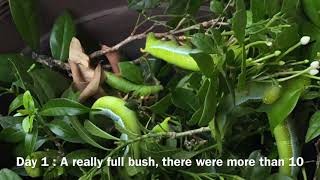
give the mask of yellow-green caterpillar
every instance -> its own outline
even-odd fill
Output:
[[[192,53],[198,53],[201,51],[197,49],[192,49],[192,48],[186,45],[182,46],[179,46],[176,42],[172,41],[166,41],[158,40],[153,33],[149,33],[147,37],[146,43],[144,51],[171,64],[173,64],[184,69],[195,71],[199,71],[199,68],[196,62],[190,55]]]
[[[135,112],[125,106],[126,102],[123,100],[119,98],[111,96],[105,96],[100,98],[93,104],[92,109],[102,110],[102,114],[106,115],[110,118],[123,128],[129,132],[125,135],[125,139],[132,139],[136,138],[141,135],[141,133],[137,116]],[[133,156],[135,158],[140,158],[139,143],[137,142],[130,145],[129,146],[129,151]]]
[[[132,92],[136,95],[143,96],[147,96],[151,94],[155,94],[162,90],[163,88],[163,86],[159,85],[138,85],[131,82],[118,76],[117,76],[110,72],[105,72],[106,78],[106,83],[113,88],[126,93]]]
[[[274,130],[274,134],[276,141],[279,156],[279,160],[280,159],[284,161],[284,166],[280,166],[279,168],[279,172],[284,175],[294,177],[296,177],[298,173],[299,167],[295,165],[291,166],[289,165],[293,163],[291,162],[295,162],[298,157],[300,153],[300,150],[298,140],[295,132],[294,131],[294,127],[292,127],[291,119],[289,119],[284,122],[276,126]]]

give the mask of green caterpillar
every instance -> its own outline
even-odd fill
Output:
[[[109,72],[105,72],[106,78],[106,83],[113,88],[126,93],[132,92],[136,95],[143,96],[147,96],[151,94],[155,94],[162,90],[163,90],[163,86],[159,85],[138,85],[131,82],[118,76],[114,75],[114,74]]]
[[[92,109],[97,109],[102,111],[101,115],[102,114],[106,115],[117,123],[123,128],[129,132],[126,134],[124,139],[132,139],[136,138],[141,135],[141,133],[137,116],[135,112],[125,106],[126,102],[123,100],[119,98],[111,96],[105,96],[100,98],[93,104]],[[139,158],[140,156],[139,143],[137,142],[130,145],[129,146],[129,151],[133,156],[135,158]]]
[[[199,71],[199,68],[196,62],[190,55],[192,53],[198,53],[201,51],[197,49],[192,49],[192,48],[186,45],[182,46],[179,46],[176,42],[172,41],[165,41],[159,40],[155,37],[154,33],[148,33],[145,48],[143,51],[148,53],[169,63],[177,66],[184,69],[194,71]]]
[[[284,161],[284,166],[280,166],[279,168],[279,172],[284,175],[294,177],[298,176],[297,175],[299,170],[299,166],[290,166],[290,160],[291,158],[295,161],[297,157],[298,157],[300,153],[298,140],[294,131],[294,129],[292,126],[291,119],[289,119],[275,127],[274,132],[274,134],[276,141],[279,157],[279,159],[283,159]]]

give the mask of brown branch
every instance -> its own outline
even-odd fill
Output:
[[[220,26],[224,25],[228,25],[228,23],[224,22],[219,22],[219,19],[215,19],[207,21],[206,21],[184,28],[170,32],[159,33],[155,33],[155,36],[160,38],[165,36],[179,34],[188,31],[198,29],[200,29],[200,27],[208,27],[212,25],[220,25]],[[99,50],[90,54],[90,58],[94,58],[100,56],[101,56],[109,52],[118,50],[118,49],[127,44],[133,41],[145,38],[147,34],[149,31],[148,30],[144,32],[139,34],[133,35],[130,36],[125,39],[119,43],[114,46],[107,49]]]
[[[51,57],[44,55],[39,55],[35,53],[33,53],[32,57],[39,63],[49,67],[50,68],[56,68],[60,70],[65,71],[67,74],[68,72],[69,77],[72,77],[71,73],[71,69],[69,63],[66,63],[60,60],[55,59]],[[105,70],[110,70],[111,68],[111,66],[109,65],[104,65],[101,67]]]
[[[155,36],[159,38],[178,34],[192,30],[200,29],[202,27],[206,28],[218,25],[221,26],[230,25],[226,22],[220,22],[221,18],[216,18],[218,19],[214,19],[207,21],[202,22],[185,28],[179,29],[172,31],[159,33],[155,33]],[[118,50],[123,46],[133,41],[145,38],[148,32],[149,32],[156,26],[152,26],[142,33],[134,35],[131,35],[125,39],[114,46],[109,48],[107,48],[93,52],[93,53],[89,55],[90,59],[98,57],[106,54],[106,53]],[[43,55],[39,55],[35,53],[33,53],[33,57],[37,62],[42,64],[51,68],[56,68],[67,72],[71,78],[71,70],[69,64],[59,60],[54,59],[54,58]],[[101,67],[105,70],[110,70],[112,66],[108,65],[104,65]],[[134,60],[135,63],[139,61],[140,60]]]

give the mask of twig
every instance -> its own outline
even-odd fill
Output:
[[[32,57],[39,63],[49,67],[50,68],[56,68],[63,71],[67,72],[70,77],[71,77],[71,69],[69,64],[64,62],[45,55],[39,55],[35,53],[33,53]],[[111,66],[109,65],[104,65],[101,67],[105,70],[110,70],[111,68]],[[134,60],[134,61],[136,64],[138,60]]]
[[[150,31],[146,31],[144,32],[139,34],[133,35],[130,36],[125,39],[119,43],[114,46],[104,50],[99,50],[90,54],[90,58],[96,58],[96,57],[104,55],[106,53],[117,50],[123,46],[133,41],[145,38],[147,34]],[[172,32],[156,33],[155,34],[156,37],[164,37],[169,35],[173,35],[196,29],[200,29],[200,27],[206,27],[204,28],[211,26],[212,24],[219,25],[228,25],[228,23],[224,22],[219,22],[218,23],[219,19],[215,19],[207,21],[206,21],[190,26],[189,27],[180,29]]]
[[[131,35],[125,39],[114,46],[103,50],[99,50],[90,54],[90,59],[95,58],[103,55],[109,52],[115,51],[122,47],[123,46],[133,41],[145,38],[148,32],[150,32],[155,26],[156,25],[152,25],[152,26],[142,33],[134,35]],[[166,37],[172,35],[178,34],[192,30],[199,29],[202,27],[206,28],[211,26],[214,25],[219,25],[223,26],[224,25],[228,25],[228,23],[224,22],[219,22],[219,19],[213,19],[211,20],[202,22],[191,26],[173,31],[159,33],[155,33],[155,36],[160,38],[162,37]],[[61,70],[66,71],[69,75],[71,78],[70,68],[69,64],[59,60],[57,60],[51,57],[43,55],[39,55],[35,53],[31,54],[35,60],[36,59],[37,62],[42,64],[51,68],[57,68]],[[110,65],[105,65],[104,64],[103,69],[108,70],[111,68]],[[137,62],[139,61],[134,61]]]
[[[320,144],[320,140],[319,138],[315,144],[315,146],[317,153],[317,158],[315,172],[313,179],[313,180],[317,180],[318,178],[317,179],[318,172],[320,169],[319,170],[320,166],[320,149],[319,151]]]
[[[165,132],[150,134],[146,134],[134,139],[130,140],[127,141],[116,148],[109,153],[103,160],[104,163],[109,157],[111,157],[119,151],[127,146],[136,142],[146,140],[144,139],[157,138],[165,138],[163,137],[172,138],[177,138],[187,136],[192,136],[192,135],[206,132],[210,132],[210,128],[208,127],[204,127],[196,129],[178,133],[174,132]],[[84,178],[93,176],[98,170],[98,168],[96,167],[94,167],[90,170],[89,170],[88,174],[85,175]]]

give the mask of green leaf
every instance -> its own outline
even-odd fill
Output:
[[[63,178],[59,176],[62,176],[65,172],[66,174],[64,167],[60,166],[53,166],[53,167],[51,166],[50,168],[46,169],[46,170],[43,175],[43,178],[46,179],[60,179]]]
[[[167,95],[161,99],[151,106],[150,105],[150,109],[152,110],[152,112],[159,114],[164,114],[168,109],[171,104],[172,104],[171,99],[171,94],[169,94]]]
[[[56,135],[60,138],[66,141],[74,143],[84,143],[84,141],[79,137],[77,133],[72,127],[67,116],[62,119],[58,118],[52,121],[48,124],[49,129]]]
[[[75,101],[73,101],[69,99],[61,98],[57,98],[59,99],[53,99],[48,101],[43,107],[41,112],[41,115],[46,116],[74,116],[87,113],[90,112],[90,108],[87,107]]]
[[[289,17],[294,17],[298,14],[297,11],[298,13],[300,6],[301,8],[300,3],[302,1],[298,0],[283,0],[282,5],[281,11],[283,14],[287,14],[285,15]]]
[[[268,16],[271,17],[278,13],[281,9],[281,4],[282,2],[278,0],[265,0],[265,8],[267,8],[263,11],[266,11]]]
[[[199,106],[198,100],[196,97],[195,93],[188,89],[184,88],[177,88],[172,92],[172,96],[171,98],[172,102],[175,106],[185,110],[197,110]]]
[[[214,71],[215,67],[212,57],[208,54],[204,53],[197,53],[195,54],[190,54],[192,57],[196,62],[199,67],[201,72],[208,77],[211,77]]]
[[[98,127],[90,121],[89,120],[85,120],[84,124],[84,128],[90,133],[95,136],[110,140],[120,140],[119,138],[115,137],[104,131]]]
[[[309,123],[309,127],[306,135],[305,142],[307,143],[311,141],[313,139],[320,135],[320,111],[318,111],[314,113],[311,118]]]
[[[260,0],[251,0],[250,4],[251,6],[251,10],[253,18],[253,21],[254,23],[264,19],[265,13],[265,0],[263,0],[263,2]]]
[[[8,74],[3,77],[9,77],[10,80],[12,75],[16,81],[20,83],[15,84],[19,87],[25,90],[31,90],[32,88],[32,82],[33,84],[32,78],[27,74],[28,70],[33,63],[35,63],[35,61],[34,60],[24,56],[22,56],[18,54],[9,54],[5,55],[0,55],[1,62],[2,61],[7,61],[8,63],[9,64],[5,67],[10,70]]]
[[[36,0],[10,0],[9,3],[12,16],[17,29],[25,42],[34,50],[36,50],[39,48],[40,40],[39,19],[40,15],[39,12],[38,3],[40,3]]]
[[[83,127],[76,117],[70,117],[70,121],[73,127],[81,138],[87,143],[93,146],[104,150],[108,150],[108,149],[104,147],[99,144],[92,138],[87,130],[83,128]]]
[[[22,127],[24,131],[24,132],[28,133],[32,128],[32,123],[31,125],[29,116],[27,116],[23,119],[22,123]]]
[[[121,76],[130,81],[137,84],[142,84],[144,80],[140,68],[133,64],[134,63],[128,62],[121,62],[120,64],[119,62],[119,67],[121,75]]]
[[[29,71],[29,73],[33,80],[35,94],[36,94],[41,104],[43,104],[49,100],[50,99],[52,99],[61,95],[63,91],[69,87],[70,81],[67,79],[62,75],[47,68],[36,68],[31,71]],[[51,83],[53,82],[60,82],[58,83]]]
[[[23,94],[21,94],[17,96],[10,104],[9,109],[9,113],[7,114],[10,114],[17,109],[23,105]]]
[[[35,108],[34,102],[32,97],[30,93],[30,91],[26,91],[23,95],[23,105],[25,109],[29,111],[33,111]]]
[[[303,0],[303,5],[304,11],[308,17],[313,23],[319,27],[320,27],[320,16],[319,12],[320,8],[320,2],[316,0]]]
[[[200,108],[194,112],[190,119],[187,123],[188,125],[192,126],[196,125],[199,121],[202,115],[203,109],[203,107]]]
[[[16,129],[21,129],[21,125],[23,118],[23,117],[7,116],[1,116],[0,119],[0,125],[3,126],[1,127],[5,129],[6,128],[12,127]]]
[[[33,131],[30,133],[25,134],[25,150],[27,155],[28,155],[35,151],[36,149],[36,145],[38,137],[38,130],[37,128],[33,128]]]
[[[210,79],[210,83],[208,88],[207,91],[204,103],[204,106],[202,114],[198,124],[200,125],[198,126],[204,126],[208,125],[208,123],[214,119],[217,107],[217,96],[218,86],[218,82],[216,77]]]
[[[3,168],[5,169],[1,169],[0,172],[0,179],[3,180],[22,180],[22,178],[18,176],[15,172],[9,169]]]
[[[62,60],[65,61],[68,59],[69,55],[69,49],[70,43],[72,39],[76,34],[75,25],[71,16],[68,12],[64,12],[62,15],[57,18],[55,22],[51,33],[50,40],[50,45],[52,56],[56,59]]]
[[[246,79],[247,75],[246,64],[246,54],[245,47],[243,44],[242,53],[242,57],[241,68],[241,72],[238,77],[238,82],[237,87],[238,89],[242,89],[245,88]]]
[[[252,180],[261,179],[265,179],[265,177],[269,176],[269,175],[271,171],[271,167],[265,166],[260,166],[259,161],[260,158],[264,158],[263,157],[260,152],[261,151],[253,151],[250,155],[248,159],[252,159],[256,162],[254,166],[249,166],[245,167],[244,176],[246,180]]]
[[[12,66],[11,62],[7,59],[11,56],[11,57],[15,55],[9,54],[1,54],[0,57],[0,81],[2,82],[9,83],[13,82],[16,78],[15,77],[14,72],[11,66]]]
[[[309,83],[309,79],[303,78],[295,78],[281,85],[283,90],[280,98],[274,103],[270,105],[266,105],[262,106],[262,110],[267,113],[271,129],[273,129],[279,124],[283,122],[293,110],[295,107],[299,99],[301,94]]]
[[[232,29],[236,37],[240,44],[243,44],[245,39],[245,32],[247,21],[247,16],[245,7],[244,0],[236,0],[236,6],[237,10],[232,20]]]
[[[210,5],[210,10],[214,13],[218,15],[221,15],[223,12],[224,8],[223,3],[219,0],[211,0]]]
[[[209,54],[213,54],[215,52],[214,43],[213,39],[209,36],[204,34],[205,33],[197,33],[193,35],[191,40],[192,44],[193,44],[199,49],[204,52]]]
[[[18,130],[12,127],[7,128],[3,129],[0,133],[0,140],[6,142],[12,143],[16,143],[22,141],[24,139],[25,135],[25,134],[22,129]]]

